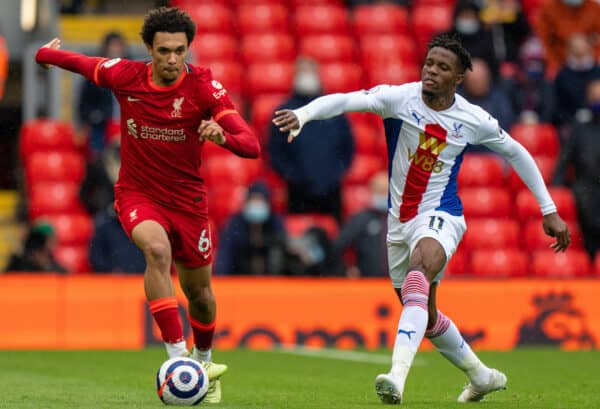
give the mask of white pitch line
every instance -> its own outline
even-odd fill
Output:
[[[378,365],[385,364],[391,365],[391,354],[386,354],[370,353],[357,351],[326,348],[314,348],[299,346],[284,346],[278,349],[274,349],[271,351],[278,353],[282,353],[294,355],[328,359],[376,364]],[[426,363],[418,358],[413,361],[413,365],[420,366]]]

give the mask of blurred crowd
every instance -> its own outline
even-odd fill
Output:
[[[577,215],[586,250],[592,259],[600,249],[600,4],[594,0],[517,1],[513,0],[459,0],[454,6],[449,32],[460,36],[473,58],[473,70],[467,74],[458,92],[497,118],[504,129],[510,130],[517,124],[551,124],[557,131],[561,154],[553,164],[551,183],[571,187],[577,206]],[[371,172],[353,212],[345,211],[344,184],[357,158],[356,126],[343,116],[308,124],[293,145],[274,126],[267,130],[263,143],[269,177],[250,181],[237,209],[216,227],[217,255],[214,269],[215,275],[297,275],[362,277],[387,275],[386,256],[387,172]],[[144,272],[144,258],[122,231],[114,211],[112,186],[117,178],[120,160],[119,145],[118,107],[111,93],[88,82],[83,82],[76,105],[78,133],[87,137],[87,169],[81,185],[80,199],[95,222],[89,248],[89,264],[97,272]],[[33,225],[23,245],[23,254],[15,254],[8,270],[66,271],[50,256],[53,240],[49,225]],[[323,94],[324,89],[318,62],[313,58],[299,57],[295,62],[292,93],[278,108],[296,108]],[[106,34],[98,54],[111,58],[129,56],[127,41],[117,31]],[[85,1],[65,2],[64,12],[77,13],[83,8]],[[347,2],[348,7],[354,7],[381,2],[355,0]],[[319,222],[312,223],[294,215],[308,215]],[[411,8],[412,1],[388,2]],[[210,206],[217,207],[221,204],[213,201]]]

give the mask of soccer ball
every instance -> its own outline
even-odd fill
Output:
[[[192,359],[183,357],[172,358],[164,362],[159,369],[156,376],[156,385],[159,398],[167,405],[173,405],[190,406],[199,404],[205,397],[208,391],[209,380],[205,370],[199,363]]]

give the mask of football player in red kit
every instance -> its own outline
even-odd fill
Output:
[[[151,59],[149,63],[116,58],[111,60],[60,50],[60,39],[54,39],[38,50],[35,60],[44,67],[53,65],[81,74],[98,85],[112,90],[120,105],[122,142],[121,149],[122,162],[119,179],[115,186],[115,207],[122,225],[134,243],[143,251],[147,265],[144,278],[145,291],[150,310],[160,330],[170,357],[188,355],[170,273],[172,261],[176,263],[181,286],[189,302],[189,319],[194,337],[194,346],[191,357],[201,362],[207,370],[211,382],[207,402],[219,402],[221,398],[220,377],[227,369],[225,365],[213,363],[210,350],[215,328],[216,305],[210,283],[212,252],[211,235],[208,220],[207,197],[201,170],[200,152],[204,143],[216,143],[243,157],[254,158],[259,157],[260,149],[255,136],[232,104],[223,85],[213,78],[209,69],[193,66],[184,62],[195,33],[195,25],[186,13],[176,8],[163,7],[150,11],[145,18],[141,34]]]

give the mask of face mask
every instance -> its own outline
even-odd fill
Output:
[[[320,78],[315,74],[307,72],[297,74],[294,80],[294,89],[298,95],[307,96],[315,96],[320,94],[321,90],[321,85]]]
[[[388,199],[386,195],[373,195],[372,197],[371,206],[373,209],[381,211],[387,211],[388,209]]]
[[[269,206],[267,204],[259,202],[253,202],[246,205],[243,210],[243,215],[246,220],[251,223],[258,224],[265,222],[268,219],[270,212]]]
[[[592,56],[587,57],[579,58],[568,57],[567,62],[568,67],[575,71],[588,71],[593,68],[595,64],[594,60]]]
[[[479,30],[480,26],[479,22],[477,20],[469,18],[467,19],[462,18],[458,18],[455,23],[456,30],[460,33],[466,35],[470,35],[475,34]]]
[[[591,102],[589,106],[590,109],[594,115],[600,115],[600,101],[594,101],[596,102]]]
[[[566,5],[573,6],[580,6],[583,4],[584,0],[562,0]]]

